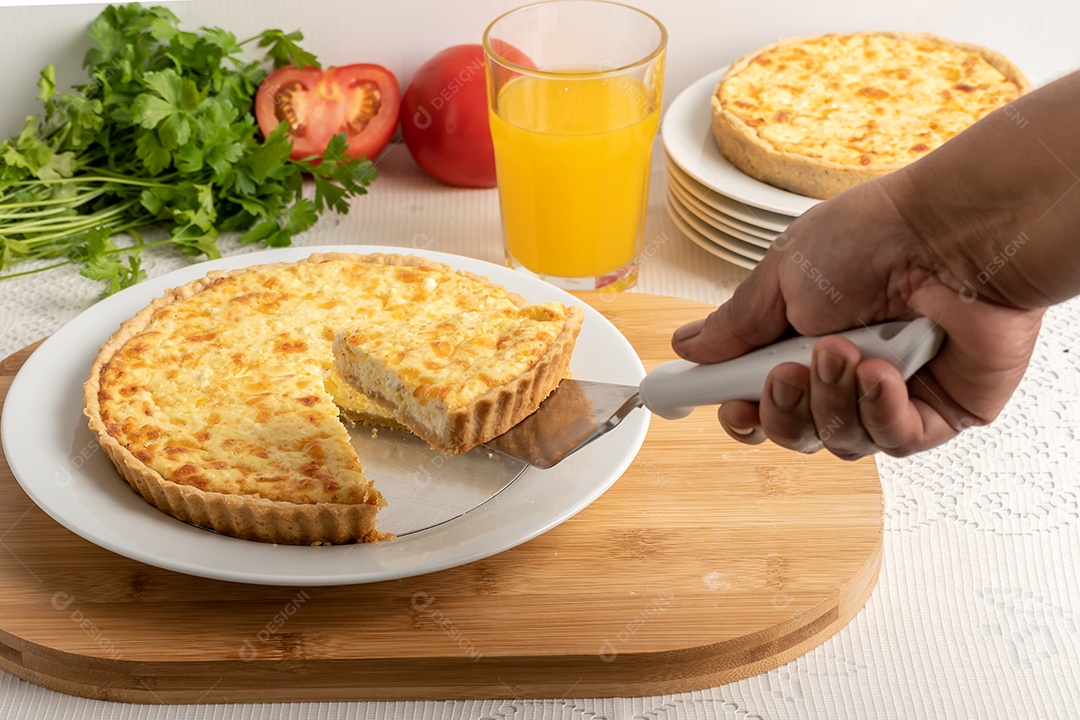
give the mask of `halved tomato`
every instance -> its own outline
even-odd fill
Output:
[[[256,96],[255,113],[261,131],[265,137],[283,121],[288,122],[293,145],[290,157],[298,159],[322,154],[332,136],[341,132],[346,132],[350,156],[372,159],[382,151],[391,138],[397,125],[400,106],[400,90],[395,76],[384,67],[373,64],[354,64],[327,68],[286,66],[274,71],[263,83]]]

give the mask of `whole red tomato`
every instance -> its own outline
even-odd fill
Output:
[[[411,155],[427,174],[440,182],[457,187],[493,187],[496,183],[494,154],[488,116],[483,49],[478,43],[451,47],[438,53],[418,69],[403,96],[401,108],[401,128],[404,141]]]
[[[374,159],[389,142],[397,125],[399,106],[399,86],[393,74],[384,67],[373,64],[354,64],[324,69],[308,66],[302,68],[287,66],[274,71],[263,83],[256,96],[255,111],[260,130],[266,136],[283,121],[287,121],[293,146],[290,158],[299,159],[323,153],[331,137],[341,132],[346,133],[350,156]]]

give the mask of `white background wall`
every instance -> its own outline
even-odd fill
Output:
[[[861,30],[924,31],[989,46],[1002,52],[1019,65],[1037,86],[1080,66],[1080,0],[994,0],[951,2],[940,0],[900,0],[881,2],[837,0],[692,1],[628,0],[658,17],[669,28],[666,102],[695,79],[764,44],[789,36]],[[271,27],[304,31],[306,48],[316,53],[325,65],[372,61],[392,69],[404,89],[416,68],[439,49],[461,43],[478,43],[486,23],[502,12],[521,4],[526,0],[458,0],[454,2],[407,0],[182,0],[168,4],[187,26],[217,25],[245,38]],[[37,111],[35,82],[42,66],[55,62],[61,84],[84,81],[79,62],[89,45],[84,29],[104,5],[92,4],[13,6],[0,0],[0,37],[0,63],[4,77],[0,103],[0,136],[10,136],[20,129],[26,115]]]

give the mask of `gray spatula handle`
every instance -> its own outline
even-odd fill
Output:
[[[655,414],[667,419],[678,419],[686,416],[697,406],[720,404],[732,400],[760,401],[761,392],[768,373],[779,364],[792,361],[810,367],[812,349],[819,337],[796,337],[762,348],[728,361],[706,365],[700,365],[680,360],[668,362],[654,368],[641,383],[640,396],[644,405]],[[889,322],[838,333],[856,345],[864,358],[882,358],[899,368],[905,380],[936,354],[945,333],[927,317],[913,320]]]

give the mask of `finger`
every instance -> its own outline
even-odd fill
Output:
[[[825,448],[841,459],[852,460],[874,453],[876,449],[871,438],[860,421],[858,399],[860,394],[856,378],[856,369],[861,358],[858,348],[848,340],[834,336],[824,338],[815,344],[811,361],[810,384],[810,407],[816,432]]]
[[[757,403],[742,401],[730,401],[720,406],[718,416],[721,425],[732,438],[742,443],[755,445],[764,442],[766,438],[760,426],[760,420]]]
[[[810,454],[822,448],[822,444],[814,429],[809,397],[810,385],[810,370],[806,366],[795,363],[782,363],[772,370],[767,378],[759,409],[762,429],[769,439],[782,447]]]
[[[785,311],[786,306],[780,289],[775,257],[771,259],[768,253],[765,258],[736,289],[731,299],[705,318],[692,322],[676,330],[672,338],[672,347],[680,357],[698,363],[713,363],[739,356],[751,350],[771,343],[781,336],[788,327]]]
[[[939,445],[957,435],[957,430],[937,411],[922,399],[909,395],[909,387],[897,369],[884,360],[870,359],[859,364],[856,373],[860,391],[859,410],[863,425],[875,445],[887,454],[900,457]],[[912,378],[912,387],[922,380]]]

